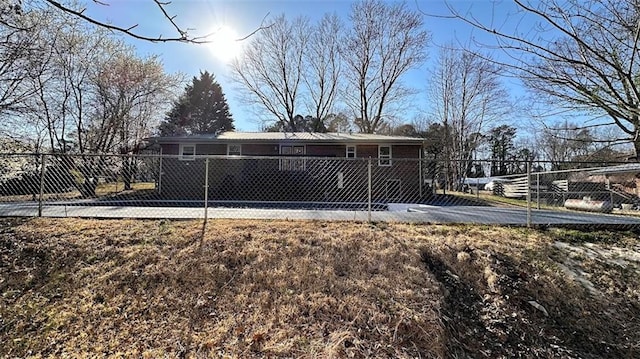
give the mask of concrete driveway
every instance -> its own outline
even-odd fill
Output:
[[[424,222],[439,223],[467,223],[488,224],[521,225],[527,223],[527,208],[516,208],[473,206],[431,206],[421,205],[407,208],[410,214],[419,214]],[[560,210],[541,210],[531,209],[531,222],[535,225],[556,225],[560,224],[583,225],[597,225],[601,224],[612,225],[619,225],[640,226],[640,218],[611,214],[591,213]]]
[[[491,224],[510,225],[527,225],[527,211],[523,208],[511,208],[472,206],[449,206],[404,205],[392,208],[396,211],[372,211],[371,221],[388,222]],[[204,207],[159,207],[125,206],[98,206],[85,203],[81,205],[60,203],[56,204],[47,203],[42,207],[42,215],[46,217],[118,218],[142,218],[193,219],[204,218]],[[253,219],[279,219],[368,221],[368,212],[358,210],[325,210],[279,209],[229,208],[212,207],[207,210],[208,218]],[[590,226],[607,225],[611,226],[640,227],[640,218],[627,216],[578,212],[558,210],[532,210],[532,224],[540,226],[552,225],[571,225]],[[36,203],[28,202],[0,204],[0,216],[11,216],[34,217],[38,215],[38,207]]]

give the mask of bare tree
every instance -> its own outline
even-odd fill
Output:
[[[168,107],[172,92],[179,82],[177,77],[165,75],[161,62],[156,58],[138,59],[131,50],[117,55],[103,63],[93,79],[94,91],[92,120],[85,130],[87,146],[97,153],[118,153],[123,155],[138,154],[143,149],[144,140],[158,124]],[[137,168],[136,159],[129,156],[122,156],[122,176],[125,189],[131,189],[131,184]]]
[[[507,68],[523,78],[524,82],[549,104],[580,112],[589,117],[605,116],[610,120],[605,123],[619,128],[625,135],[624,141],[633,143],[636,155],[640,154],[640,84],[637,79],[640,74],[639,47],[640,33],[640,1],[596,0],[592,1],[570,0],[559,2],[555,0],[514,0],[520,11],[528,30],[514,28],[509,30],[497,29],[472,17],[462,14],[451,7],[454,16],[478,28],[495,35],[499,46],[508,57],[504,62]],[[531,27],[531,20],[537,23]]]
[[[72,152],[87,153],[135,153],[141,140],[164,114],[166,104],[170,102],[174,87],[181,80],[181,76],[165,74],[161,64],[156,57],[141,59],[136,56],[132,47],[126,45],[109,31],[92,26],[69,15],[34,10],[30,17],[40,20],[38,26],[31,26],[26,30],[36,41],[31,45],[39,50],[23,62],[16,61],[29,75],[23,85],[32,95],[21,103],[26,109],[22,117],[13,119],[13,127],[26,127],[23,132],[39,133],[39,129],[45,129],[50,150],[60,153]],[[37,66],[39,71],[29,71]]]
[[[551,161],[551,170],[559,170],[573,167],[573,164],[567,165],[566,162],[582,160],[587,161],[595,154],[605,149],[611,147],[607,144],[594,141],[597,136],[597,129],[586,127],[579,127],[576,123],[565,121],[557,123],[552,126],[544,127],[536,134],[538,135],[537,142],[540,149],[546,160]],[[612,157],[608,160],[615,160]]]
[[[87,179],[95,179],[95,171],[106,164],[106,157],[94,156],[98,154],[136,154],[141,150],[143,138],[149,136],[171,102],[174,86],[178,85],[181,76],[165,74],[162,65],[155,57],[141,59],[136,56],[133,49],[114,37],[109,31],[95,27],[72,17],[55,13],[40,29],[38,46],[48,55],[47,68],[29,81],[33,94],[27,102],[29,110],[20,117],[13,120],[15,125],[25,136],[47,139],[47,149],[61,155],[54,157],[61,167],[78,176],[77,187],[84,196],[94,196],[96,182]],[[126,188],[138,166],[130,156],[124,156],[121,166]],[[64,156],[69,153],[84,155],[77,157]]]
[[[8,117],[12,117],[28,111],[27,100],[35,94],[34,88],[28,83],[34,78],[40,75],[46,68],[50,55],[45,48],[41,48],[43,31],[47,23],[47,13],[39,12],[22,12],[12,6],[1,4],[0,11],[0,116],[5,117],[5,125]]]
[[[85,139],[87,148],[92,152],[106,153],[134,154],[139,153],[144,138],[151,135],[151,130],[156,127],[169,105],[167,99],[171,98],[172,91],[179,82],[175,76],[170,76],[165,74],[160,61],[155,57],[141,59],[135,57],[131,51],[118,54],[102,63],[92,79],[94,94],[92,101],[91,120],[83,132],[88,134]]]
[[[309,111],[314,119],[311,129],[316,132],[326,130],[327,126],[324,122],[329,114],[333,113],[335,101],[340,88],[340,77],[342,73],[342,65],[339,51],[340,47],[340,38],[342,31],[342,23],[336,14],[325,14],[318,24],[312,30],[307,49],[303,52],[306,72],[302,75],[308,92]]]
[[[47,69],[33,79],[32,84],[35,95],[30,102],[31,109],[25,123],[35,129],[40,128],[46,129],[49,150],[59,153],[76,152],[83,153],[91,151],[86,145],[84,136],[88,120],[89,107],[95,93],[93,79],[100,66],[98,65],[115,54],[127,51],[123,43],[113,39],[108,31],[95,28],[75,19],[57,14],[48,20],[48,26],[42,29],[45,32],[41,46],[51,54]]]
[[[349,83],[345,96],[348,104],[356,114],[356,123],[361,132],[374,133],[384,126],[390,116],[387,110],[391,104],[405,98],[408,93],[400,81],[402,76],[425,60],[426,56],[425,48],[429,39],[429,34],[423,28],[423,20],[420,14],[411,10],[403,3],[388,4],[380,0],[362,0],[353,5],[350,14],[351,26],[346,32],[342,54],[346,64],[346,78]]]
[[[275,117],[280,126],[290,131],[297,131],[296,112],[301,104],[301,83],[303,78],[304,64],[304,53],[307,49],[310,31],[309,20],[300,16],[292,21],[287,20],[285,16],[281,15],[275,19],[272,26],[255,35],[247,45],[243,54],[232,62],[232,80],[241,85],[249,102],[265,110]]]
[[[433,75],[428,98],[431,105],[432,118],[443,125],[444,142],[444,156],[449,162],[447,170],[448,177],[447,181],[450,187],[461,185],[472,164],[474,154],[480,144],[482,137],[493,124],[502,119],[510,107],[507,94],[500,82],[499,67],[479,54],[465,50],[448,47],[441,50],[437,66]]]

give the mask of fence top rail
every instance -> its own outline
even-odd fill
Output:
[[[446,163],[448,162],[455,163],[459,162],[464,163],[491,163],[502,162],[516,164],[524,164],[528,163],[535,164],[585,164],[599,165],[591,168],[605,168],[614,165],[636,163],[638,162],[618,161],[608,161],[606,165],[602,165],[603,161],[561,161],[539,160],[532,161],[514,160],[510,160],[504,161],[487,158],[483,159],[436,159],[424,158],[414,158],[427,162]],[[180,156],[176,154],[166,154],[159,151],[144,151],[146,152],[136,154],[98,153],[92,153],[88,152],[82,153],[68,153],[46,152],[0,152],[0,156],[7,156],[11,155],[24,156],[70,156],[74,157],[85,156],[103,156],[126,157],[155,157]],[[196,157],[257,157],[259,158],[266,157],[261,155],[253,156],[249,155],[205,154],[197,154]],[[345,159],[348,157],[325,157],[329,159]],[[317,156],[299,156],[302,157],[311,157],[318,158]],[[390,159],[403,159],[393,157]],[[363,157],[359,157],[356,159],[363,159]],[[374,160],[378,157],[372,157]],[[566,170],[558,170],[561,172]]]
[[[114,154],[86,153],[37,153],[15,152],[0,152],[0,157],[18,156],[27,157],[37,157],[41,156],[50,157],[109,157],[158,157],[165,156],[158,154],[154,153],[152,154],[148,153],[140,154]]]
[[[443,159],[407,158],[393,157],[389,158],[369,157],[359,157],[355,158],[343,157],[333,157],[306,155],[236,155],[220,154],[216,155],[208,154],[196,154],[187,158],[183,155],[175,154],[151,153],[129,154],[87,153],[54,153],[34,152],[30,153],[24,152],[0,152],[0,159],[4,157],[30,157],[35,159],[40,157],[71,158],[131,158],[142,159],[146,158],[155,159],[166,158],[187,160],[217,159],[248,160],[254,159],[263,160],[300,159],[315,160],[338,161],[377,161],[384,160],[413,162],[418,161],[425,163],[456,163],[460,162],[489,163],[493,163],[497,160],[487,159],[464,160],[458,159],[447,160]],[[601,162],[583,162],[567,161],[562,164],[572,164],[581,165],[598,164],[598,166],[583,168],[578,168],[559,170],[531,171],[530,175],[568,173],[600,170],[613,166],[621,164],[629,164],[629,162],[611,162],[603,166]],[[488,176],[492,178],[502,178],[506,179],[527,176],[526,172],[521,173],[497,176]],[[530,163],[541,164],[546,164],[557,163],[550,161],[534,161]],[[507,161],[510,163],[527,163],[527,161]],[[476,178],[474,177],[467,177],[470,179]]]
[[[610,166],[602,166],[596,167],[583,168],[560,170],[530,172],[530,175],[543,175],[554,174],[567,173],[584,172],[588,172],[607,168]],[[506,175],[496,176],[490,176],[491,179],[516,179],[526,177],[528,173],[521,173],[517,174]],[[467,179],[472,181],[476,178],[468,177]],[[478,176],[477,179],[483,178]]]
[[[98,153],[37,153],[15,152],[0,152],[0,157],[5,156],[36,156],[59,157],[153,157],[176,158],[184,158],[184,155],[174,154],[149,153],[133,154],[120,154]],[[300,158],[343,160],[358,160],[379,159],[376,157],[360,157],[354,158],[330,156],[298,155],[273,155],[269,156],[263,155],[238,155],[216,154],[199,154],[189,156],[190,158],[205,159],[205,158],[236,159],[252,158],[259,159],[272,158],[277,159],[285,157]],[[391,160],[425,160],[418,158],[404,158],[392,157]],[[383,159],[390,159],[388,158],[380,158]]]
[[[161,158],[168,159],[178,159],[187,162],[195,160],[215,159],[232,160],[281,160],[285,159],[298,160],[346,161],[361,162],[366,162],[370,160],[376,161],[381,160],[415,162],[426,160],[417,158],[401,158],[395,157],[389,158],[367,157],[347,158],[349,157],[333,157],[305,155],[301,156],[291,155],[277,155],[273,156],[255,155],[194,155],[186,157],[184,155],[172,154],[137,154],[133,155],[129,154],[125,155],[119,154],[45,154],[23,153],[10,154],[8,153],[0,153],[0,158],[5,157],[17,156],[26,157],[36,157],[40,156],[60,158],[81,158],[85,157],[90,158],[150,158],[157,159]]]
[[[35,153],[15,152],[0,152],[0,157],[17,156],[21,156],[25,157],[29,156],[31,157],[35,157],[43,155],[47,155],[48,154],[40,153]]]

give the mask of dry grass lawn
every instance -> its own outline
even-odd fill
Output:
[[[0,357],[200,357],[393,358],[535,357],[544,358],[640,358],[640,246],[634,233],[591,233],[563,230],[540,231],[506,227],[352,223],[354,222],[210,220],[204,233],[199,221],[48,219],[0,219]]]

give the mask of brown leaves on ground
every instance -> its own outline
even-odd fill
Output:
[[[0,225],[0,356],[14,357],[83,356],[148,357],[422,357],[635,357],[640,349],[640,286],[637,240],[625,233],[599,244],[597,235],[581,237],[565,231],[542,232],[498,227],[464,226],[432,226],[401,224],[371,225],[351,222],[210,220],[202,238],[202,221],[85,220],[81,219],[2,219]],[[584,246],[632,255],[610,261],[577,255],[575,248]],[[580,243],[557,245],[578,236]],[[598,290],[596,294],[585,285],[586,280]],[[578,271],[583,280],[569,274]]]

